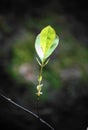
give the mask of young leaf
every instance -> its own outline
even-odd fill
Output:
[[[36,38],[35,44],[35,48],[37,53],[41,60],[42,62],[43,60],[44,54],[40,45],[40,36],[39,34]]]
[[[47,59],[47,62],[46,60],[43,66],[46,66],[48,63],[50,59]]]
[[[36,59],[39,65],[41,66],[41,64],[38,58],[36,56]]]
[[[49,49],[50,50],[46,52],[45,59],[49,57],[53,52],[55,50],[59,43],[59,38],[56,34],[56,37],[53,42],[53,43]]]
[[[40,36],[40,44],[42,49],[44,53],[44,57],[47,51],[48,51],[52,44],[55,38],[56,34],[54,30],[54,29],[49,26],[46,27],[41,31]]]
[[[42,62],[43,62],[50,56],[57,46],[59,42],[59,38],[56,34],[55,30],[50,26],[48,26],[44,28],[37,37],[35,43],[35,47],[36,51]]]

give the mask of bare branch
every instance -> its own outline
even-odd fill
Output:
[[[30,114],[36,118],[40,120],[39,121],[46,125],[48,127],[52,130],[55,130],[51,125],[38,116],[38,115],[31,111],[16,103],[9,98],[0,93],[1,98],[2,97],[9,102],[19,108]]]

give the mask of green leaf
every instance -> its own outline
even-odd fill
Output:
[[[55,50],[59,43],[59,37],[57,35],[56,37],[53,42],[53,43],[49,49],[46,53],[45,58],[44,56],[45,59],[49,57],[53,52]]]
[[[44,54],[40,45],[40,36],[39,34],[36,38],[35,44],[35,48],[37,53],[41,60],[42,61],[43,61],[44,55]]]
[[[36,56],[36,59],[39,65],[41,66],[41,64],[38,58]]]
[[[46,60],[43,66],[46,66],[48,63],[50,59],[47,59],[47,62]]]
[[[54,40],[56,35],[55,30],[50,26],[45,27],[41,32],[40,35],[40,44],[42,49],[44,53],[45,56],[46,53],[49,49],[53,43]]]
[[[35,47],[36,51],[42,62],[43,62],[50,56],[57,46],[59,42],[59,38],[56,34],[55,30],[50,26],[48,26],[44,28],[37,37],[35,43]]]

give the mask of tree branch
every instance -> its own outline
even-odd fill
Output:
[[[9,98],[0,93],[1,98],[2,97],[9,102],[17,107],[30,114],[36,118],[40,120],[39,121],[46,125],[48,127],[52,130],[55,130],[52,126],[41,118],[36,114],[29,110],[18,104],[13,101]]]

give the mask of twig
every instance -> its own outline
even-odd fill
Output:
[[[48,127],[52,130],[55,130],[52,126],[41,118],[36,114],[29,110],[18,104],[13,101],[9,98],[0,93],[0,96],[4,98],[4,99],[8,101],[17,107],[21,109],[30,114],[36,118],[40,120],[39,121],[46,125]]]

